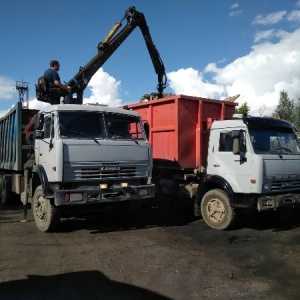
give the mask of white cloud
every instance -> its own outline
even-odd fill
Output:
[[[231,17],[235,16],[242,13],[242,10],[236,10],[229,13],[230,18]]]
[[[300,10],[294,10],[290,12],[287,16],[287,20],[291,22],[300,22]]]
[[[8,100],[12,99],[16,92],[15,87],[16,82],[13,80],[9,78],[2,76],[0,76],[0,101],[4,100]]]
[[[280,29],[273,34],[279,39],[283,39],[287,37],[288,37],[288,36],[290,33],[286,31]]]
[[[237,9],[239,8],[239,4],[237,3],[233,4],[232,7],[231,5],[229,9],[231,10],[229,14],[230,17],[232,17],[242,13],[242,10]]]
[[[171,72],[167,74],[169,81],[169,85],[172,90],[177,94],[184,94],[188,95],[206,97],[210,98],[214,98],[224,93],[224,88],[216,84],[211,83],[207,82],[204,82],[202,76],[200,72],[191,68],[186,69],[181,69],[175,72]]]
[[[274,30],[272,29],[268,30],[262,31],[256,33],[254,37],[254,42],[256,43],[262,40],[267,40],[273,36],[274,32]]]
[[[113,107],[120,106],[122,101],[119,96],[119,90],[121,86],[121,82],[116,80],[115,78],[111,76],[107,73],[103,71],[103,68],[100,68],[94,75],[89,83],[88,87],[91,92],[91,96],[88,98],[84,98],[83,103],[94,103],[105,104]]]
[[[236,3],[234,4],[229,8],[232,9],[236,9],[240,6],[238,5],[240,4]]]
[[[222,99],[228,96],[232,96],[238,94],[242,95],[237,101],[240,105],[247,102],[251,109],[251,114],[258,115],[263,106],[265,114],[271,114],[275,110],[279,100],[279,94],[281,90],[285,89],[288,93],[290,97],[295,99],[299,97],[300,75],[300,28],[291,33],[280,31],[275,34],[280,40],[276,43],[265,43],[254,45],[250,53],[228,64],[223,68],[218,68],[216,63],[212,63],[208,64],[202,73],[191,68],[187,69],[181,69],[176,72],[172,72],[168,74],[171,88],[177,93]],[[212,84],[204,80],[205,75],[213,76]]]
[[[29,108],[31,109],[35,109],[40,110],[50,105],[49,103],[39,101],[35,98],[29,101]]]
[[[5,110],[0,110],[0,118],[5,115],[8,111],[9,109]]]
[[[256,16],[253,22],[253,24],[266,25],[275,24],[281,21],[283,18],[287,13],[287,11],[285,10],[281,11],[275,12],[269,14],[265,16],[264,16],[260,14]]]

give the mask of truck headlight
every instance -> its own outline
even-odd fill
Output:
[[[138,192],[139,196],[147,196],[149,193],[148,189],[146,188],[142,189],[139,189]]]
[[[70,200],[71,202],[82,201],[83,199],[83,194],[81,193],[71,193],[70,196]]]
[[[269,189],[269,183],[268,182],[264,182],[263,185],[263,190],[266,191]]]

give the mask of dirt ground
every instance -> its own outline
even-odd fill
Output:
[[[202,220],[193,218],[191,207],[151,204],[144,206],[139,217],[129,222],[121,221],[111,214],[104,213],[90,218],[80,217],[63,219],[59,231],[54,233],[41,233],[36,227],[30,210],[28,214],[28,223],[22,223],[23,213],[22,207],[0,208],[0,299],[144,299],[300,299],[300,215],[293,211],[285,210],[275,213],[265,213],[242,216],[233,230],[220,232],[209,228]]]

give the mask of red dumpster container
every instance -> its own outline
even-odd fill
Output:
[[[206,167],[207,161],[207,152],[210,126],[214,120],[221,120],[231,118],[235,111],[236,103],[183,95],[176,95],[165,98],[127,105],[122,108],[131,109],[138,112],[141,116],[143,121],[148,123],[149,127],[149,140],[152,145],[153,153],[153,159],[163,162],[173,168],[186,169],[193,169],[202,166]]]

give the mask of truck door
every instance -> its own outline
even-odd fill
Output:
[[[208,164],[207,168],[208,174],[220,176],[229,183],[235,192],[240,193],[249,193],[253,192],[253,182],[250,180],[254,177],[253,170],[253,155],[249,150],[247,136],[245,131],[242,132],[241,145],[241,154],[233,154],[233,146],[232,129],[219,129],[211,131],[210,147],[208,157]]]
[[[47,175],[49,181],[56,181],[56,169],[55,164],[56,166],[55,153],[55,148],[54,125],[54,116],[51,114],[49,114],[44,116],[44,125],[43,127],[44,135],[43,139],[41,139],[37,140],[37,147],[36,151],[38,151],[38,163],[43,166]]]

